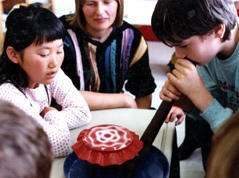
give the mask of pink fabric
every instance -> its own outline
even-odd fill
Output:
[[[90,115],[90,111],[87,104],[84,99],[80,93],[73,85],[70,79],[64,74],[62,70],[59,70],[53,82],[49,86],[47,84],[48,94],[51,101],[52,96],[62,107],[62,111],[55,110],[47,112],[43,118],[39,115],[44,108],[49,106],[47,94],[44,85],[40,84],[39,88],[33,89],[27,88],[23,90],[25,95],[21,92],[11,83],[7,83],[0,85],[0,99],[6,100],[12,103],[24,111],[35,119],[41,125],[48,136],[51,144],[52,144],[54,156],[57,157],[66,156],[71,150],[71,140],[70,133],[69,129],[77,128],[90,122],[91,117]]]

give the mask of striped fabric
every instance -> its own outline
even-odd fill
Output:
[[[88,57],[89,62],[90,64],[91,72],[90,83],[89,90],[92,91],[98,92],[99,91],[100,81],[100,80],[97,67],[96,58],[96,48],[97,50],[96,46],[90,43],[86,43],[88,44],[86,45],[85,46],[85,51]],[[86,48],[86,46],[88,46],[88,48]]]
[[[78,77],[79,75],[80,85],[80,90],[84,90],[84,85],[85,87],[84,80],[83,67],[81,53],[77,39],[76,34],[70,29],[67,30],[69,34],[70,35],[73,42],[75,48],[76,58],[77,72],[76,70]]]
[[[117,48],[116,44],[116,40],[113,40],[113,41],[110,46],[106,48],[105,59],[105,67],[106,85],[106,92],[109,93],[115,93],[116,91],[116,60],[116,48]],[[112,86],[111,84],[112,81]]]
[[[148,47],[144,38],[142,37],[144,36],[141,36],[140,45],[139,43],[138,49],[137,49],[135,54],[129,66],[130,67],[134,64],[139,60],[141,59],[141,58],[145,53]]]
[[[148,49],[146,42],[140,31],[125,21],[120,27],[114,28],[109,37],[103,42],[92,40],[81,28],[70,26],[63,16],[61,19],[64,23],[66,29],[70,29],[73,31],[68,31],[67,37],[64,41],[65,58],[62,67],[63,71],[70,77],[77,88],[82,90],[106,93],[121,93],[125,90],[137,97],[147,96],[153,92],[156,87],[153,76],[152,76],[149,64]],[[76,34],[74,36],[71,32]],[[71,41],[67,40],[71,38]]]
[[[130,56],[130,52],[131,50],[132,44],[134,37],[134,31],[131,29],[125,29],[123,32],[122,42],[121,49],[120,67],[121,75],[121,85],[123,86],[125,79],[126,73],[128,69],[128,65]]]

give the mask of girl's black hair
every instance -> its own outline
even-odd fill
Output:
[[[31,45],[31,44],[40,45],[45,42],[50,42],[55,40],[64,38],[65,30],[63,25],[59,19],[49,10],[42,7],[40,3],[36,3],[26,7],[21,5],[19,8],[13,10],[8,16],[6,22],[6,28],[7,28],[2,55],[0,59],[0,84],[8,82],[13,83],[17,88],[24,87],[28,87],[28,77],[25,72],[20,65],[12,62],[8,57],[6,53],[7,47],[11,46],[18,52],[23,56],[24,49]]]
[[[188,38],[195,35],[203,36],[211,32],[216,27],[221,24],[225,24],[225,33],[223,38],[223,42],[224,41],[230,38],[231,31],[235,26],[237,22],[237,15],[234,3],[230,0],[158,0],[153,13],[151,21],[153,31],[157,38],[164,42],[166,40],[172,42],[179,43]]]

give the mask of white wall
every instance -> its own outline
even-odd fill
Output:
[[[139,25],[151,25],[151,17],[155,6],[157,2],[157,0],[124,0],[124,20],[132,24]]]
[[[59,17],[66,14],[73,13],[74,13],[75,9],[75,0],[54,0],[54,2],[55,14]],[[1,17],[3,21],[2,23],[4,33],[6,30],[5,25],[5,21],[7,17],[7,15],[6,14],[2,14],[0,17],[0,19]],[[50,1],[48,0],[32,0],[32,3],[38,2],[41,3],[47,3]]]
[[[136,25],[150,25],[151,23],[151,17],[157,0],[124,0],[124,20],[125,20],[130,23]],[[75,0],[54,0],[54,2],[55,14],[59,17],[66,14],[73,13],[74,13],[75,9]],[[32,0],[32,2],[48,3],[50,1],[48,0]],[[2,15],[3,21],[3,28],[5,25],[4,19],[6,19],[6,15]],[[5,32],[5,27],[4,30]]]
[[[142,24],[149,25],[151,24],[151,17],[157,0],[124,0],[124,19],[130,23],[140,25]],[[75,0],[54,0],[55,6],[55,12],[58,17],[64,14],[74,13],[75,9]],[[32,0],[32,2],[37,2],[46,3],[49,1],[47,0]]]
[[[75,0],[54,0],[55,15],[56,14],[59,18],[62,14],[63,15],[71,13],[74,13],[75,9]],[[35,2],[45,3],[47,3],[50,1],[46,0],[32,0],[33,4]]]

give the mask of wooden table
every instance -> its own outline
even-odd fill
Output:
[[[82,127],[72,130],[71,129],[71,134],[72,144],[75,143],[78,135],[83,129],[90,128],[97,125],[108,124],[113,124],[122,126],[134,132],[138,135],[141,136],[156,112],[156,110],[138,109],[133,109],[124,108],[120,109],[110,109],[106,110],[92,111],[92,119],[91,123]],[[167,123],[169,124],[164,123],[159,132],[153,144],[155,146],[161,150],[165,155],[169,161],[169,165],[171,158],[172,154],[172,150],[173,140],[175,128],[174,123]],[[63,165],[66,158],[56,158],[53,164],[51,174],[51,178],[65,178],[63,171]]]

